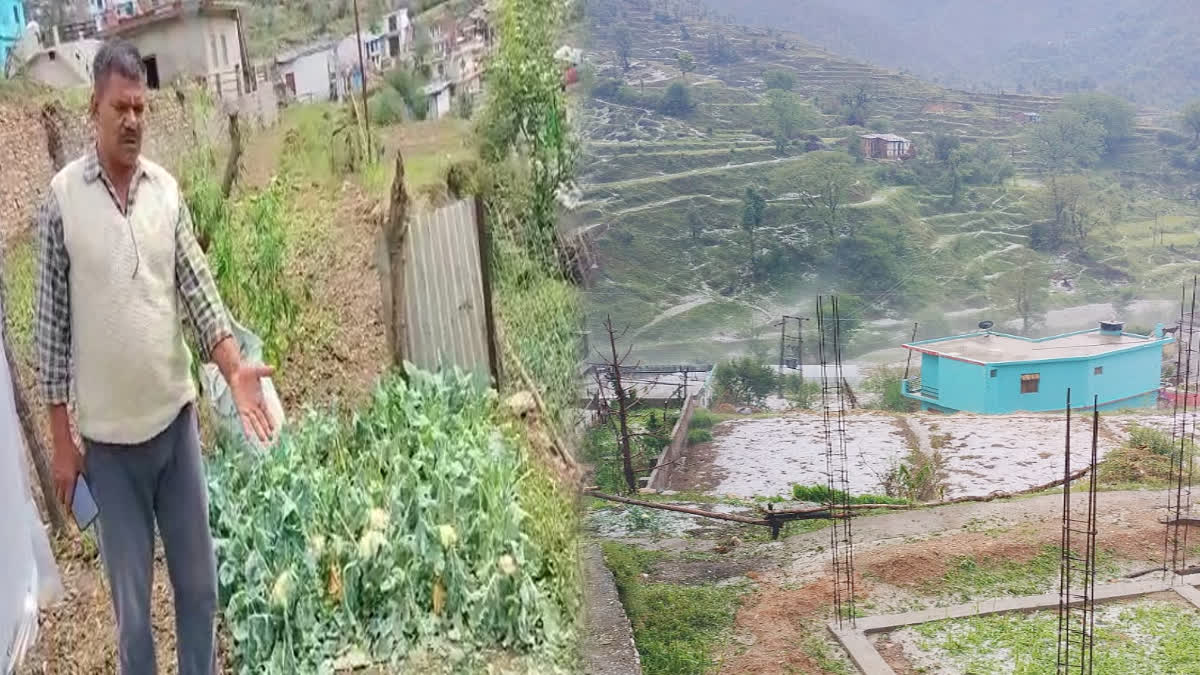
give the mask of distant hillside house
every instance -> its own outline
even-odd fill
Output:
[[[10,52],[23,35],[27,20],[24,6],[22,0],[0,0],[0,77],[3,77]]]
[[[337,42],[325,41],[308,45],[279,55],[275,60],[276,70],[282,86],[282,99],[287,100],[305,102],[328,101],[337,99],[338,91],[335,47]]]
[[[988,332],[981,332],[904,344],[905,348],[921,354],[921,376],[903,381],[903,395],[920,403],[922,409],[950,413],[959,411],[992,414],[1065,410],[1067,390],[1071,390],[1072,407],[1090,407],[1096,395],[1101,408],[1114,409],[1154,406],[1159,396],[1164,346],[1174,340],[1164,335],[1160,324],[1151,336],[1125,333],[1121,322],[1102,322],[1098,328],[1038,339]]]
[[[55,88],[67,88],[92,85],[91,67],[102,42],[94,39],[84,39],[51,46],[41,49],[30,56],[16,71],[30,79]]]
[[[240,10],[238,6],[203,0],[176,0],[170,3],[163,2],[129,19],[123,19],[105,29],[104,38],[121,37],[133,42],[140,51],[146,64],[149,84],[154,89],[180,78],[192,80],[203,84],[219,98],[234,98],[257,88],[250,63],[244,44]]]
[[[915,144],[903,137],[891,133],[887,134],[865,134],[860,136],[862,151],[864,157],[872,159],[907,159],[915,156]]]
[[[384,16],[383,21],[384,31],[378,35],[372,35],[369,39],[365,37],[366,51],[377,69],[388,69],[410,49],[413,41],[413,25],[407,8],[401,8]]]

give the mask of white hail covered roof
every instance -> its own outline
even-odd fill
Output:
[[[1161,341],[1157,338],[1138,336],[1130,334],[1114,335],[1105,335],[1096,330],[1076,333],[1040,340],[1034,340],[1001,334],[981,333],[935,341],[905,345],[918,351],[983,363],[997,363],[1059,359],[1086,356],[1095,356],[1135,346]]]
[[[894,134],[886,133],[888,134],[865,134],[860,136],[861,138],[870,139],[878,139],[893,142],[908,142],[908,139]]]

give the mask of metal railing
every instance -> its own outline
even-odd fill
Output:
[[[904,385],[904,391],[909,394],[913,394],[932,399],[939,399],[939,391],[937,388],[925,385],[919,377],[907,379],[903,381]]]

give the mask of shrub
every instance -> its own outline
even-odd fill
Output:
[[[387,86],[373,94],[370,100],[370,108],[373,121],[382,125],[389,125],[403,122],[408,114],[407,105],[402,95],[392,87]]]
[[[678,117],[684,117],[691,113],[694,106],[691,97],[690,88],[678,81],[669,86],[660,103],[659,110],[662,114]]]
[[[687,439],[689,445],[693,445],[713,441],[713,434],[708,429],[692,429],[688,431]]]
[[[901,369],[885,366],[879,366],[870,371],[862,386],[865,390],[877,394],[880,398],[877,406],[882,409],[897,412],[911,412],[916,410],[918,406],[916,402],[903,396],[901,392],[903,375]]]
[[[845,502],[848,494],[839,490],[832,490],[826,485],[806,485],[794,484],[792,489],[793,500],[821,504],[827,504],[833,501],[840,503]],[[907,504],[908,500],[878,495],[865,494],[849,497],[849,504]]]
[[[776,386],[776,376],[773,370],[752,357],[742,357],[718,365],[714,377],[716,397],[721,402],[733,404],[741,404],[760,405]]]
[[[764,73],[764,80],[767,88],[788,91],[793,90],[795,85],[795,76],[785,71],[777,70],[771,70]]]
[[[718,421],[718,417],[706,409],[701,408],[694,411],[689,424],[689,429],[711,429]]]

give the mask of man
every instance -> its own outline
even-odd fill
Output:
[[[147,106],[146,73],[138,50],[127,42],[109,42],[95,56],[90,112],[95,131],[95,148],[57,173],[38,217],[38,281],[35,338],[39,363],[39,383],[49,411],[53,450],[53,473],[59,499],[70,506],[77,477],[83,472],[98,508],[100,549],[111,589],[118,630],[120,672],[124,675],[156,673],[150,615],[155,523],[161,535],[175,602],[179,675],[212,675],[215,669],[214,619],[217,597],[215,563],[195,406],[196,392],[181,323],[192,326],[201,355],[215,362],[228,382],[247,432],[267,441],[274,430],[264,405],[261,382],[273,369],[242,361],[214,281],[192,231],[190,215],[177,184],[164,169],[140,155]],[[75,402],[76,424],[85,451],[82,457],[71,430],[67,402]]]

